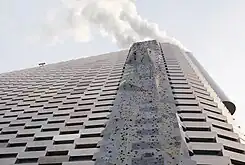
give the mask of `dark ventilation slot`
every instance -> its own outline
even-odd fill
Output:
[[[40,131],[43,132],[48,132],[55,131],[59,131],[59,128],[44,128]]]
[[[6,146],[9,147],[22,147],[26,146],[27,143],[10,143]]]
[[[30,121],[34,122],[43,121],[45,121],[49,118],[35,118],[37,119],[33,119]]]
[[[223,127],[216,125],[212,124],[213,127],[217,128],[228,131],[233,131],[231,129]]]
[[[108,106],[113,106],[113,104],[102,104],[100,105],[95,105],[95,107],[99,107]]]
[[[66,121],[64,120],[55,120],[53,121],[48,121],[47,124],[51,124],[64,123]]]
[[[181,103],[176,103],[176,106],[198,106],[197,102],[196,104],[192,103],[194,104]]]
[[[101,110],[97,111],[92,111],[92,113],[98,113],[111,112],[110,110]]]
[[[81,138],[85,138],[96,137],[101,137],[101,134],[99,133],[92,133],[90,134],[83,134],[79,137]]]
[[[65,144],[73,144],[74,142],[74,140],[62,140],[60,141],[54,141],[54,145]]]
[[[14,158],[19,154],[15,153],[3,153],[1,154],[0,155],[0,159],[3,158]]]
[[[109,118],[107,117],[97,117],[95,118],[89,118],[90,121],[97,120],[105,120]]]
[[[205,138],[199,137],[201,138],[189,138],[189,141],[192,142],[205,142],[210,143],[214,143],[217,141],[213,138]]]
[[[8,118],[17,117],[19,115],[11,115],[7,116],[3,116],[3,118]]]
[[[114,102],[115,98],[108,98],[106,99],[98,99],[98,101],[109,101],[113,100]]]
[[[46,154],[46,156],[59,156],[68,155],[68,151],[48,151]]]
[[[20,159],[18,158],[15,163],[16,164],[30,163],[36,163],[38,160],[38,158],[30,158]]]
[[[96,88],[92,89],[88,89],[87,91],[94,91],[101,90],[101,88]]]
[[[32,133],[27,134],[29,133],[27,133],[25,134],[17,134],[16,138],[28,137],[32,137],[36,134]]]
[[[27,147],[25,151],[27,152],[38,151],[45,151],[46,150],[46,146],[38,146],[34,147]]]
[[[95,100],[96,98],[96,96],[92,97],[86,98],[82,98],[82,100]]]
[[[80,103],[77,105],[81,106],[92,105],[95,103],[92,102],[90,103]]]
[[[190,110],[192,109],[188,110],[181,109],[177,111],[178,114],[191,113],[201,114],[202,112],[203,111]]]
[[[173,94],[193,94],[193,92],[191,91],[172,91]]]
[[[193,88],[199,90],[206,91],[206,89],[201,87],[202,86],[196,86],[198,85],[194,86],[192,85]]]
[[[178,97],[174,96],[174,99],[177,100],[195,100],[195,98],[182,97]]]
[[[51,137],[36,137],[35,136],[34,141],[39,141],[52,140],[53,139],[52,135]]]
[[[61,131],[60,134],[61,135],[74,134],[78,134],[79,132],[79,130],[70,130],[66,131]]]
[[[94,95],[98,95],[100,93],[86,93],[85,96]]]
[[[64,110],[70,110],[74,108],[75,107],[60,107],[57,109],[61,111]]]
[[[97,146],[97,144],[95,143],[93,144],[77,144],[75,147],[75,149],[79,149],[90,148],[96,148]]]
[[[208,116],[208,118],[222,122],[225,122],[225,120],[224,120],[210,116]]]
[[[83,125],[83,122],[75,122],[73,123],[67,123],[64,125],[69,126],[79,126]]]
[[[105,128],[105,124],[100,124],[98,125],[89,125],[85,126],[85,129],[96,128]]]
[[[62,104],[64,105],[77,104],[77,102],[73,101],[75,102],[66,102]]]
[[[217,105],[210,104],[206,102],[201,101],[201,104],[204,104],[212,107],[216,107],[217,109]]]
[[[24,111],[24,109],[12,109],[11,112],[19,112]]]
[[[204,93],[207,91],[199,91],[195,90],[196,93],[199,93],[207,96],[211,96],[210,95],[209,93]]]
[[[63,103],[61,102],[63,101],[58,100],[53,100],[48,103],[51,104]],[[51,106],[53,107],[54,107],[54,108],[59,106],[55,105]],[[65,98],[65,97],[60,96],[60,97]],[[59,98],[54,98],[57,99]],[[56,97],[58,97],[57,95]],[[50,106],[52,105],[48,105]],[[45,109],[46,109],[46,108],[45,107]],[[47,107],[47,109],[48,109],[48,108]]]
[[[195,150],[193,151],[195,155],[213,155],[222,156],[222,151],[218,151],[208,150]]]
[[[218,134],[218,137],[228,140],[232,141],[236,141],[237,143],[238,140],[230,137]]]
[[[211,129],[207,127],[185,127],[185,131],[210,131]]]
[[[9,139],[2,139],[1,138],[0,143],[8,143]]]
[[[238,153],[243,154],[245,153],[244,150],[241,150],[239,149],[226,146],[224,146],[224,149],[229,151]]]
[[[220,112],[218,112],[210,109],[204,108],[204,110],[217,114],[223,114]]]
[[[9,127],[12,127],[23,126],[26,124],[24,123],[13,123],[15,124],[10,124]]]
[[[83,108],[85,109],[75,109],[74,112],[79,112],[90,111],[92,109],[88,108]]]
[[[53,114],[54,117],[67,116],[69,116],[69,113],[65,113],[61,114]]]
[[[34,129],[41,128],[43,126],[41,125],[35,125],[33,126],[25,126],[24,129]]]
[[[110,95],[116,96],[116,93],[103,93],[105,94],[101,93],[100,96],[112,96]]]
[[[181,121],[185,121],[198,122],[203,122],[207,121],[203,118],[180,118]]]
[[[8,131],[4,132],[1,132],[1,134],[6,134],[4,135],[9,134],[15,134],[19,131]]]
[[[40,108],[44,106],[45,105],[30,105],[30,108]]]
[[[0,121],[0,124],[9,124],[11,122],[9,121]]]
[[[231,159],[232,165],[244,165],[245,163],[245,162],[243,162],[236,160]]]
[[[81,114],[83,115],[76,115],[70,116],[70,119],[77,118],[86,118],[88,116],[85,114]]]
[[[211,98],[207,98],[203,96],[197,95],[197,97],[208,101],[215,101]]]
[[[85,156],[70,156],[69,161],[88,161],[93,159],[93,156],[91,155],[87,155]]]
[[[53,112],[51,111],[49,112],[39,112],[38,115],[44,115],[53,114]],[[45,107],[44,109],[46,109]]]

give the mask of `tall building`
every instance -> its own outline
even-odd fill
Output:
[[[245,165],[245,146],[242,141],[243,137],[234,128],[232,115],[236,110],[235,106],[209,76],[207,73],[191,54],[182,50],[176,46],[155,41],[146,41],[135,44],[128,50],[48,65],[41,65],[35,68],[0,74],[0,165],[7,165],[19,164],[26,165],[142,165]]]

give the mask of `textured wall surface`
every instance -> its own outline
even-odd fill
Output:
[[[232,123],[232,116],[198,68],[185,52],[172,44],[161,44],[156,41],[147,41],[134,44],[129,51],[123,51],[53,64],[35,68],[0,74],[0,165],[11,165],[15,164],[30,165],[164,165],[245,165],[245,145],[241,143],[241,138],[234,130]]]
[[[103,134],[103,139],[100,146],[101,148],[99,156],[97,159],[97,164],[117,164],[140,165],[149,165],[153,164],[158,165],[167,164],[171,165],[182,164],[195,164],[189,159],[184,159],[189,156],[187,148],[184,148],[185,143],[181,136],[181,133],[177,116],[177,109],[168,79],[160,47],[156,41],[148,41],[150,42],[136,43],[131,48],[126,63],[124,73],[108,124]]]

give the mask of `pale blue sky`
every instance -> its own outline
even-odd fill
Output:
[[[193,52],[196,57],[225,92],[237,105],[237,111],[235,115],[238,120],[242,121],[245,114],[245,102],[243,96],[245,91],[243,70],[245,71],[244,57],[245,37],[244,29],[245,29],[245,0],[148,0],[138,0],[137,5],[140,14],[151,21],[158,23],[161,29],[165,30],[171,35],[179,40],[189,49]],[[55,46],[48,46],[43,43],[30,44],[27,39],[28,36],[34,34],[41,22],[44,22],[45,14],[47,11],[58,6],[60,1],[58,0],[0,0],[0,72],[4,72],[24,68],[36,66],[40,62],[52,63],[66,60],[118,50],[117,46],[111,43],[109,39],[100,37],[99,35],[95,35],[90,43],[76,43],[72,40],[66,40],[63,44],[59,44]],[[243,124],[245,128],[245,120]]]

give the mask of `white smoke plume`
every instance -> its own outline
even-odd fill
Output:
[[[61,0],[62,7],[58,9],[50,11],[48,14],[48,21],[43,30],[45,37],[52,37],[55,41],[62,41],[66,37],[71,37],[78,41],[86,42],[91,40],[91,29],[98,29],[101,35],[109,37],[121,48],[127,48],[133,43],[139,41],[151,39],[155,39],[161,42],[166,42],[178,45],[182,48],[185,49],[181,43],[175,39],[166,35],[165,31],[160,31],[158,25],[150,22],[144,19],[138,14],[135,3],[136,3],[136,0]]]

